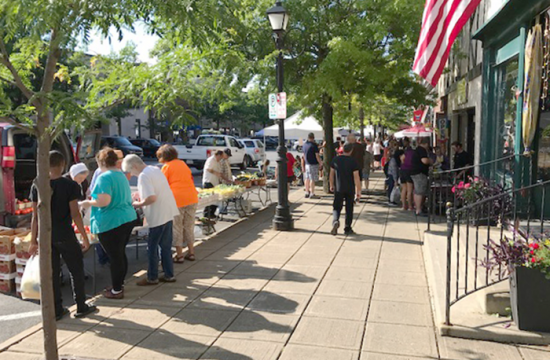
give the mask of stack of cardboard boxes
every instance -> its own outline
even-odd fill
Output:
[[[14,229],[0,228],[0,292],[8,293],[12,293],[16,291],[15,281],[18,276],[18,269],[16,263],[17,255],[16,244],[16,238],[25,238],[30,233],[30,229]],[[21,274],[24,268],[21,270]]]

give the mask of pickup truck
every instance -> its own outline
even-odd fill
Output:
[[[227,148],[231,149],[232,155],[229,159],[231,166],[238,166],[242,170],[246,169],[246,151],[243,145],[238,142],[237,139],[231,136],[223,135],[200,135],[197,139],[195,145],[174,145],[174,146],[178,152],[178,158],[184,161],[189,165],[201,170],[203,168],[207,158],[219,150],[224,150]]]

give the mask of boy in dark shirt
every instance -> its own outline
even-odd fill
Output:
[[[83,260],[83,253],[89,249],[90,245],[78,206],[78,200],[81,195],[81,188],[77,183],[62,176],[65,166],[65,159],[59,151],[50,151],[50,182],[52,190],[51,201],[51,210],[53,286],[54,292],[56,319],[58,320],[68,313],[68,309],[64,308],[62,302],[60,276],[62,258],[69,270],[71,277],[74,299],[77,305],[77,311],[74,317],[83,317],[97,310],[95,306],[86,304],[85,283]],[[33,184],[31,191],[31,198],[33,209],[33,214],[31,226],[31,243],[29,252],[34,255],[38,249],[37,237],[38,233],[38,214],[37,209],[39,201],[37,187]],[[72,226],[73,219],[82,236],[83,242],[82,247],[79,243]]]
[[[417,147],[414,152],[412,157],[410,174],[414,185],[414,199],[416,210],[416,214],[420,216],[426,216],[427,214],[423,212],[424,203],[429,190],[429,184],[428,179],[429,169],[433,162],[429,157],[428,153],[429,145],[429,138],[421,138]]]
[[[353,219],[353,211],[354,201],[360,199],[361,193],[361,184],[359,174],[359,167],[356,160],[350,156],[353,150],[353,144],[348,143],[344,147],[344,154],[335,158],[332,162],[330,173],[330,190],[334,192],[333,213],[333,226],[331,234],[335,236],[340,225],[339,220],[344,200],[346,209],[345,226],[344,231],[346,235],[354,234],[351,227]]]

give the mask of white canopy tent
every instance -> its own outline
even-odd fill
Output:
[[[284,121],[285,135],[285,139],[307,139],[308,133],[313,133],[317,140],[323,139],[324,135],[323,128],[314,117],[310,116],[304,118],[301,111],[289,117]],[[279,124],[274,125],[270,126],[263,129],[263,136],[279,136]]]

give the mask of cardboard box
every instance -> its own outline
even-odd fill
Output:
[[[18,277],[22,277],[24,273],[25,267],[25,265],[17,264],[16,262],[16,272]]]
[[[11,279],[9,280],[0,280],[0,292],[7,293],[13,293],[15,290],[15,279]]]
[[[9,274],[16,273],[16,267],[15,260],[10,260],[8,261],[0,261],[0,274]]]
[[[9,255],[14,254],[16,253],[14,241],[16,236],[12,234],[13,235],[1,234],[0,232],[0,255]],[[9,232],[13,232],[13,230]]]
[[[30,234],[23,236],[19,235],[18,235],[14,241],[15,245],[15,251],[17,260],[18,259],[24,259],[26,260],[30,258],[30,253],[29,255],[28,250],[30,245],[30,241],[31,239]]]

